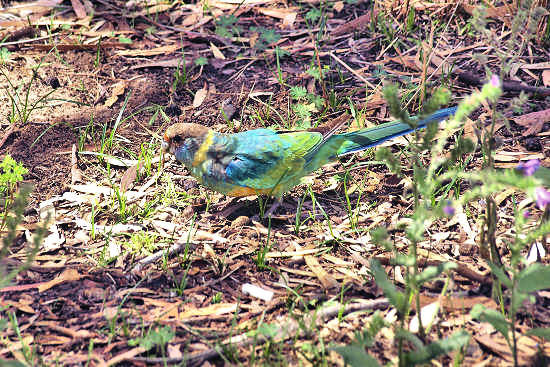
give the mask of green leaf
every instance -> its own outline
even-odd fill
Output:
[[[314,23],[315,22],[321,17],[321,12],[319,9],[315,8],[313,8],[306,13],[305,19]]]
[[[450,270],[458,268],[456,263],[450,262],[439,264],[436,266],[429,266],[424,269],[421,273],[417,275],[416,281],[419,285],[423,283],[431,280],[437,277],[444,272]]]
[[[550,186],[550,168],[543,167],[541,166],[534,174],[533,176],[538,179],[541,180],[544,186]]]
[[[200,66],[207,65],[208,63],[208,62],[207,58],[203,57],[199,57],[194,61],[195,65]]]
[[[119,37],[119,42],[121,43],[128,44],[132,44],[132,40],[129,38],[125,37],[121,35]]]
[[[415,265],[416,261],[415,257],[410,254],[406,254],[398,253],[395,258],[395,264],[405,266],[411,267]]]
[[[261,39],[263,39],[266,43],[270,44],[279,41],[281,37],[274,29],[263,29],[261,33]]]
[[[526,335],[532,336],[536,336],[550,341],[550,328],[533,328],[535,329],[531,329],[526,332]]]
[[[491,269],[492,274],[496,275],[496,276],[507,288],[511,289],[513,286],[513,284],[511,280],[505,272],[503,267],[500,267],[495,264],[491,262],[488,262],[489,265]]]
[[[395,157],[395,155],[386,147],[382,147],[377,150],[375,156],[376,160],[384,162],[390,171],[395,174],[399,175],[401,171],[401,161]]]
[[[306,88],[305,88],[301,86],[292,86],[290,89],[290,93],[291,97],[295,100],[298,100],[302,98],[305,98],[307,95],[308,94]]]
[[[377,260],[373,259],[370,263],[372,273],[375,279],[376,284],[382,289],[385,295],[393,306],[396,307],[399,313],[403,314],[407,305],[407,301],[403,293],[398,291],[393,284],[388,279],[387,275],[385,271]]]
[[[277,57],[281,58],[286,56],[290,56],[290,52],[286,50],[281,48],[278,46],[276,46],[275,51]]]
[[[508,333],[510,325],[502,313],[492,309],[488,309],[480,304],[476,304],[471,310],[470,315],[475,319],[486,322],[490,323],[493,327],[503,335],[509,343],[509,338]]]
[[[453,334],[449,337],[432,343],[417,350],[405,354],[404,357],[405,365],[409,366],[427,363],[431,360],[441,355],[446,354],[466,346],[469,341],[470,335],[466,331],[462,330]]]
[[[516,314],[515,313],[523,306],[525,300],[529,298],[533,298],[530,302],[535,303],[534,297],[529,295],[529,294],[521,292],[522,291],[517,291],[512,299],[510,311],[508,312]]]
[[[259,334],[269,339],[276,337],[279,331],[277,325],[272,324],[262,323],[258,328],[257,330]]]
[[[528,293],[544,289],[550,288],[550,266],[546,266],[539,263],[534,263],[520,272],[518,276],[518,289],[523,292]]]
[[[393,244],[392,242],[388,240],[389,235],[387,229],[384,227],[376,227],[369,232],[371,236],[371,241],[375,244],[383,247],[388,251],[392,251],[393,249]]]
[[[347,346],[339,346],[330,348],[328,349],[333,350],[340,354],[344,359],[345,363],[353,367],[380,367],[380,365],[376,359],[365,352],[365,350],[361,347],[353,345]]]
[[[411,343],[415,349],[419,349],[424,348],[424,344],[420,338],[411,332],[407,330],[401,329],[397,329],[395,333],[396,340],[397,339],[403,339]]]
[[[0,359],[0,366],[11,367],[26,367],[27,365],[22,363],[18,361],[12,360],[6,360]]]

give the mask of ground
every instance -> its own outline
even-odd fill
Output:
[[[413,209],[411,165],[407,165],[410,139],[398,138],[383,144],[398,156],[405,168],[398,176],[376,159],[373,150],[345,157],[312,174],[283,197],[283,204],[269,220],[260,216],[273,198],[229,198],[200,186],[172,156],[161,166],[160,145],[165,129],[175,122],[195,122],[227,134],[262,127],[293,131],[325,124],[347,112],[354,115],[345,131],[393,120],[382,92],[383,84],[398,83],[403,107],[413,116],[438,87],[446,87],[451,96],[448,106],[457,105],[487,82],[486,68],[501,77],[503,93],[496,105],[484,100],[464,124],[463,134],[477,142],[480,127],[490,126],[495,109],[503,112],[508,122],[498,116],[493,144],[495,168],[510,169],[530,159],[538,159],[543,167],[550,167],[550,65],[548,12],[542,11],[532,27],[516,28],[508,9],[517,3],[493,2],[487,11],[486,35],[477,30],[473,7],[465,3],[352,2],[216,1],[211,3],[91,1],[71,0],[38,5],[4,4],[7,16],[0,16],[1,158],[9,155],[29,170],[19,185],[32,184],[33,189],[15,240],[0,257],[0,271],[23,265],[36,230],[44,224],[49,230],[29,268],[0,290],[1,317],[11,322],[0,330],[0,359],[16,359],[30,365],[161,365],[165,362],[184,365],[345,365],[342,356],[329,348],[354,343],[378,310],[388,323],[365,350],[382,364],[397,363],[396,310],[384,297],[384,288],[373,280],[370,259],[378,259],[398,289],[406,288],[406,268],[393,262],[394,253],[373,243],[371,229],[387,227],[396,250],[406,254],[411,245],[399,223],[407,223]],[[420,267],[454,261],[459,267],[420,287],[420,304],[432,326],[422,340],[428,344],[463,329],[472,335],[466,348],[434,357],[434,365],[510,365],[514,360],[503,336],[468,313],[476,303],[501,310],[492,298],[493,277],[480,247],[486,201],[475,200],[434,221],[417,247]],[[507,242],[514,238],[514,208],[529,209],[527,228],[536,229],[543,214],[526,192],[509,189],[494,195],[498,216],[496,245],[506,262],[511,256]],[[516,329],[521,335],[531,328],[550,326],[550,294],[542,289],[517,314]],[[523,335],[519,341],[519,365],[545,365],[549,347],[540,339]],[[479,145],[473,154],[464,154],[465,171],[481,170],[485,157]],[[465,181],[436,198],[442,202],[476,188]],[[274,293],[266,300],[242,289],[247,283]],[[506,108],[521,93],[526,96],[520,109]],[[413,303],[407,322],[413,323],[417,305]],[[447,152],[453,147],[453,137],[444,145]],[[548,8],[548,2],[539,0],[535,5]],[[434,313],[424,305],[439,305]],[[547,254],[538,259],[548,265]],[[501,70],[510,59],[511,69]]]

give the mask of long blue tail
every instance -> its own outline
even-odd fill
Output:
[[[393,138],[408,134],[418,129],[426,127],[429,123],[442,121],[456,112],[457,108],[456,106],[437,111],[430,116],[418,122],[417,129],[411,128],[408,124],[398,121],[386,123],[370,128],[342,134],[334,135],[325,142],[330,144],[334,138],[334,142],[344,140],[339,147],[337,151],[338,156],[352,153],[364,150],[373,147]]]

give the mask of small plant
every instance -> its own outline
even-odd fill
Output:
[[[212,298],[211,304],[217,304],[221,302],[223,295],[221,292],[217,292]]]
[[[162,186],[164,189],[161,194],[160,201],[163,205],[168,206],[172,205],[181,208],[183,208],[189,204],[196,196],[191,195],[186,192],[182,191],[178,191],[176,186],[172,180],[169,175],[162,175],[161,178]]]
[[[118,221],[123,223],[127,220],[130,215],[126,202],[127,202],[127,198],[124,192],[121,191],[118,186],[114,185],[113,186],[114,193],[113,198],[113,203],[117,206],[118,210]]]
[[[271,241],[271,216],[269,216],[268,219],[268,232],[267,236],[266,243],[265,245],[260,247],[257,251],[256,259],[254,260],[259,270],[262,271],[271,268],[267,265],[266,260],[266,256],[267,254],[270,250],[273,245]]]
[[[242,29],[237,25],[238,18],[232,14],[228,15],[224,15],[217,18],[216,22],[216,26],[215,33],[223,37],[230,38],[239,34],[242,33]]]
[[[4,206],[5,213],[10,212],[10,215],[4,215],[2,227],[3,234],[0,250],[0,289],[11,285],[12,280],[16,278],[18,274],[24,271],[30,267],[38,251],[46,232],[47,223],[50,218],[46,218],[45,224],[39,226],[34,235],[32,245],[28,250],[25,261],[19,265],[12,268],[7,267],[3,261],[9,254],[19,234],[18,227],[23,221],[24,217],[24,213],[27,203],[27,199],[31,191],[28,185],[22,186],[18,192],[15,192],[14,186],[18,180],[18,174],[16,174],[2,184],[2,189],[13,192],[7,196],[11,199],[4,198],[5,202],[9,202],[9,205]],[[22,346],[21,351],[26,364],[12,361],[6,361],[0,358],[0,365],[5,366],[13,366],[40,365],[40,359],[37,353],[36,347],[31,347],[23,340],[15,312],[10,311],[6,313],[7,307],[1,306],[0,311],[3,315],[7,314],[7,318],[0,317],[0,331],[4,331],[9,325],[19,340]],[[2,163],[9,167],[19,167],[19,173],[23,174],[20,165],[14,161],[6,161],[7,155]]]
[[[208,59],[202,56],[195,59],[194,64],[201,67],[207,65],[208,65]]]
[[[13,204],[18,185],[23,179],[23,175],[27,174],[28,170],[20,163],[16,162],[8,153],[4,158],[2,162],[0,162],[0,191],[2,206],[2,219],[0,229],[3,229],[5,224],[9,209]]]
[[[121,34],[118,38],[118,41],[125,44],[131,44],[134,42],[131,39],[122,35]]]
[[[277,80],[282,86],[286,86],[286,82],[281,68],[281,59],[284,57],[290,56],[290,52],[287,51],[277,46],[276,47],[274,52],[276,59],[276,72]]]
[[[270,44],[274,43],[280,40],[281,36],[273,29],[267,29],[263,27],[252,27],[249,29],[253,32],[257,32],[259,35],[254,46],[257,50],[262,51],[266,50]]]
[[[157,242],[158,234],[154,233],[146,232],[136,232],[132,234],[129,241],[124,244],[124,247],[127,248],[130,253],[140,256],[147,256],[152,254],[156,251],[158,247]]]
[[[128,345],[133,346],[139,346],[148,351],[157,346],[163,359],[166,357],[166,347],[169,342],[175,337],[175,333],[173,329],[169,326],[158,326],[154,327],[151,327],[146,334],[142,337],[128,340]]]
[[[178,64],[175,71],[174,71],[172,84],[171,91],[173,93],[176,91],[179,85],[186,86],[188,81],[188,77],[187,70],[186,60],[184,52],[182,50],[181,55],[181,61],[178,61]]]
[[[8,116],[8,123],[15,125],[25,125],[29,120],[31,115],[36,109],[45,107],[50,95],[56,91],[53,89],[39,97],[35,100],[31,102],[31,90],[33,90],[33,85],[38,78],[38,72],[34,69],[31,79],[26,86],[24,82],[16,87],[11,81],[9,77],[1,67],[0,71],[7,81],[9,87],[4,88],[11,102],[11,110]],[[41,66],[41,62],[37,67],[38,68]]]
[[[27,203],[27,199],[31,191],[29,185],[24,185],[17,194],[14,195],[12,204],[6,210],[11,212],[11,215],[4,216],[2,244],[0,250],[0,260],[8,256],[10,249],[13,245],[18,235],[18,225],[23,222],[24,216],[24,211]],[[8,269],[0,261],[0,289],[10,284],[17,274],[29,267],[32,262],[46,232],[46,226],[49,219],[47,217],[46,224],[38,228],[36,233],[33,237],[33,247],[29,250],[26,261],[20,266],[8,271]]]
[[[312,114],[319,111],[324,105],[324,100],[320,97],[307,91],[303,86],[294,86],[290,88],[290,96],[295,103],[292,105],[292,109],[297,116],[296,127],[299,129],[306,129],[312,127]]]
[[[11,54],[12,54],[6,47],[2,47],[1,49],[0,47],[0,65],[4,65],[8,63],[9,62],[11,58]]]
[[[137,178],[138,180],[142,179],[141,175],[141,168],[143,167],[145,174],[145,178],[153,175],[152,166],[152,160],[156,150],[154,145],[151,143],[142,143],[140,147],[140,152],[138,157],[137,174]]]

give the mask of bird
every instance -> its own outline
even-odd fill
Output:
[[[261,128],[235,133],[220,133],[200,124],[190,123],[176,123],[166,129],[161,145],[161,149],[174,155],[177,160],[182,163],[199,183],[213,190],[228,196],[240,197],[258,195],[274,196],[279,204],[283,195],[299,183],[301,178],[342,156],[361,151],[378,145],[390,139],[407,134],[425,127],[430,123],[439,122],[454,114],[457,106],[439,110],[428,117],[420,120],[416,119],[416,128],[399,121],[390,122],[359,130],[336,134],[337,130],[349,120],[349,114],[344,114],[329,126],[298,131],[278,131],[268,128]],[[268,213],[273,213],[273,206]]]

